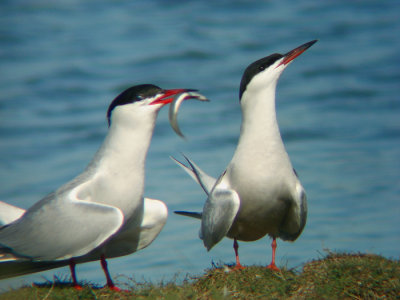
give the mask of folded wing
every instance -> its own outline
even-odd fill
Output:
[[[225,237],[232,225],[240,206],[240,200],[237,192],[224,185],[223,180],[220,180],[210,194],[203,208],[201,230],[201,237],[206,248],[209,250],[224,237]]]
[[[99,246],[111,236],[116,233],[123,223],[124,218],[122,213],[118,208],[86,200],[78,200],[78,187],[65,195],[56,195],[54,192],[35,205],[24,214],[21,218],[10,224],[0,228],[0,253],[11,253],[17,256],[29,259],[33,261],[45,261],[64,260],[73,257],[79,257],[89,252]]]
[[[8,204],[4,202],[0,201],[0,227],[10,223],[20,218],[25,212],[25,210],[15,206]]]

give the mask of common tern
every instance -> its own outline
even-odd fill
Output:
[[[275,101],[276,86],[279,78],[284,69],[297,57],[314,44],[315,40],[300,46],[285,54],[273,54],[258,60],[249,65],[244,72],[240,85],[239,97],[243,116],[238,144],[232,159],[223,173],[217,179],[208,175],[203,171],[192,161],[185,156],[188,166],[175,160],[204,190],[208,197],[201,212],[174,211],[178,214],[201,219],[200,237],[208,251],[225,236],[234,240],[233,246],[235,252],[237,269],[242,268],[239,258],[237,241],[254,241],[264,237],[267,233],[272,239],[272,261],[267,267],[274,270],[279,270],[275,263],[276,238],[280,238],[286,241],[294,241],[300,236],[306,223],[307,215],[307,205],[306,194],[292,165],[283,143],[276,118]]]
[[[74,287],[79,288],[74,266],[78,263],[100,260],[107,280],[107,286],[111,289],[120,290],[114,285],[108,270],[106,259],[126,255],[147,247],[158,236],[166,221],[168,212],[165,204],[159,200],[144,198],[145,161],[159,110],[166,104],[172,103],[174,113],[170,114],[171,124],[176,132],[180,133],[176,118],[179,105],[183,100],[195,98],[203,101],[208,99],[192,90],[186,89],[177,89],[165,90],[151,84],[132,86],[123,92],[112,101],[107,112],[109,128],[108,133],[103,143],[85,170],[75,178],[48,195],[26,210],[0,201],[0,279],[12,277],[67,265],[70,267]]]

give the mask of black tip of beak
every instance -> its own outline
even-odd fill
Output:
[[[303,47],[304,45],[305,49],[307,49],[317,42],[319,40],[313,40],[309,42],[304,44]]]
[[[294,52],[298,52],[302,53],[303,52],[309,48],[319,40],[313,40],[311,41],[306,43],[290,51],[285,54],[284,55],[284,56],[288,56],[293,54]]]
[[[298,47],[294,49],[283,55],[284,59],[282,61],[278,66],[282,65],[286,65],[300,55],[314,44],[318,41],[317,40],[313,40]]]

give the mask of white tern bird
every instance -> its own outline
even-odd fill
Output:
[[[206,100],[204,96],[187,89],[179,89],[165,90],[150,84],[132,86],[123,92],[112,101],[107,112],[109,127],[108,133],[103,143],[85,170],[71,181],[65,184],[26,210],[0,202],[0,279],[41,271],[66,265],[70,266],[74,288],[80,288],[76,279],[75,264],[91,261],[100,260],[106,276],[108,288],[117,290],[110,276],[107,266],[106,259],[130,254],[149,245],[159,234],[167,219],[167,207],[162,201],[144,198],[145,161],[159,109],[170,102],[177,114],[177,102],[192,98]],[[170,125],[181,135],[175,119]]]
[[[307,220],[307,209],[306,194],[290,161],[282,140],[276,117],[275,102],[276,85],[282,72],[292,61],[316,42],[315,40],[302,45],[284,55],[278,54],[273,54],[254,62],[247,67],[241,80],[239,96],[243,116],[238,144],[232,159],[226,169],[218,179],[213,178],[201,170],[196,164],[186,157],[188,166],[176,161],[186,171],[199,183],[208,196],[201,213],[178,211],[174,213],[201,219],[200,237],[204,243],[208,251],[225,236],[232,238],[236,257],[236,269],[242,268],[239,258],[237,241],[254,241],[263,237],[267,234],[272,237],[272,261],[268,268],[279,271],[275,263],[276,238],[291,241],[296,240],[302,232]]]

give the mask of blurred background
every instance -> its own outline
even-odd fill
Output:
[[[327,250],[374,253],[398,259],[400,252],[400,83],[400,2],[396,0],[336,1],[155,1],[92,1],[6,0],[0,2],[0,200],[25,209],[81,172],[102,142],[107,130],[105,114],[110,101],[128,86],[143,83],[153,83],[165,88],[197,88],[210,99],[210,103],[186,101],[179,112],[179,123],[188,140],[180,139],[169,126],[167,109],[161,110],[147,160],[145,196],[162,200],[169,206],[169,220],[160,235],[147,249],[128,256],[109,260],[109,268],[117,283],[132,277],[156,282],[200,274],[214,262],[234,263],[232,240],[225,239],[208,253],[198,238],[199,222],[172,214],[174,210],[201,210],[205,199],[203,192],[169,157],[185,153],[210,175],[218,176],[230,161],[238,139],[241,117],[238,95],[239,84],[243,71],[251,62],[275,52],[284,53],[310,40],[319,39],[318,43],[293,62],[282,75],[277,90],[277,113],[282,135],[289,154],[307,192],[309,209],[308,223],[301,237],[294,243],[278,241],[277,265],[300,269],[305,262],[322,257]],[[271,257],[270,239],[266,237],[256,242],[240,244],[241,262],[246,265],[256,264],[267,265]],[[70,276],[68,267],[0,282],[0,290],[47,279]],[[99,262],[78,265],[78,279],[104,285],[105,281]]]

